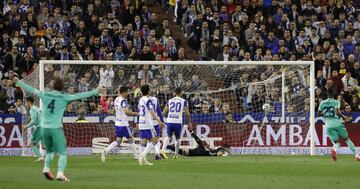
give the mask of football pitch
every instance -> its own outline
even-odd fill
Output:
[[[82,188],[91,189],[114,188],[137,189],[155,188],[160,189],[192,189],[233,188],[256,189],[303,188],[308,189],[313,188],[340,189],[338,188],[354,189],[360,187],[360,162],[355,161],[353,156],[341,156],[337,162],[333,162],[329,156],[250,156],[215,157],[181,157],[175,160],[171,158],[167,160],[153,161],[154,166],[139,166],[137,162],[128,156],[108,156],[106,163],[101,163],[99,156],[73,156],[68,159],[66,174],[72,181],[68,183],[63,183],[56,181],[47,181],[41,173],[42,169],[42,163],[33,163],[34,157],[0,157],[0,189],[41,189],[72,188],[77,189]],[[55,176],[57,158],[54,159],[52,171]]]

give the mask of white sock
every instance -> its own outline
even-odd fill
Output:
[[[136,159],[138,155],[136,149],[136,144],[135,143],[131,143],[130,146],[131,149],[134,157]]]
[[[155,146],[155,154],[159,155],[160,153],[160,142],[158,141]]]
[[[105,151],[107,152],[105,153],[109,153],[114,147],[115,149],[116,145],[117,147],[119,143],[116,141],[113,142],[107,147]]]
[[[146,144],[140,144],[139,149],[139,154],[143,154],[141,153],[145,150]]]
[[[146,147],[142,153],[141,155],[144,157],[146,157],[147,154],[153,149],[155,145],[151,142],[148,142]]]
[[[170,141],[170,138],[169,137],[165,137],[164,141],[163,139],[163,144],[162,151],[166,151],[167,149],[167,147]]]
[[[176,139],[175,144],[175,155],[178,155],[180,144],[180,140],[178,139]]]
[[[43,169],[43,173],[50,172],[50,168],[48,167],[44,167]]]
[[[64,173],[62,172],[57,172],[57,177],[56,175],[57,178],[65,176],[64,175]]]

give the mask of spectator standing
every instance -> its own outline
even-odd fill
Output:
[[[104,86],[107,90],[108,94],[113,94],[113,88],[112,84],[114,76],[114,72],[113,67],[112,65],[106,65],[105,68],[103,67],[100,68],[99,73],[100,79],[99,84],[100,86]]]

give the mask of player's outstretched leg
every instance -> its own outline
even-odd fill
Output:
[[[45,160],[44,164],[43,173],[46,179],[50,180],[54,180],[54,178],[50,170],[50,166],[52,161],[54,157],[54,153],[52,151],[51,153],[47,153],[45,156]]]
[[[345,141],[347,145],[353,153],[355,155],[355,159],[358,161],[360,161],[360,156],[357,154],[355,146],[351,140],[349,139],[351,138],[346,138]]]
[[[106,161],[106,156],[111,150],[117,146],[120,146],[121,142],[121,139],[119,138],[117,138],[117,140],[112,142],[102,153],[101,156],[101,161],[104,162]]]
[[[162,149],[160,153],[161,157],[165,159],[168,159],[167,154],[166,156],[165,150],[166,150],[168,145],[170,141],[170,139],[168,135],[167,137],[165,137],[164,141],[163,139],[163,144]]]
[[[31,148],[34,154],[35,154],[37,158],[34,162],[39,162],[44,161],[44,159],[41,153],[40,154],[39,146],[35,144],[33,144]]]

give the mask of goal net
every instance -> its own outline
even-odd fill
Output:
[[[70,154],[85,154],[98,153],[114,139],[114,107],[113,102],[117,95],[117,89],[123,85],[129,86],[131,91],[128,101],[132,110],[137,112],[137,102],[141,95],[139,87],[145,84],[149,84],[153,93],[159,100],[162,109],[168,100],[174,96],[173,92],[176,87],[182,88],[184,92],[184,98],[188,101],[195,133],[212,146],[230,144],[233,154],[315,154],[315,145],[320,145],[322,131],[315,131],[314,120],[314,96],[313,67],[312,62],[123,62],[110,61],[106,62],[82,61],[42,61],[37,69],[31,74],[26,77],[23,81],[42,90],[51,90],[51,86],[55,78],[62,78],[65,82],[65,93],[72,93],[89,91],[102,84],[108,90],[99,96],[70,103],[67,108],[64,115],[64,129]],[[184,125],[182,133],[182,147],[193,148],[197,144],[191,139],[187,125]],[[129,117],[130,122],[137,136],[137,117]],[[126,151],[126,146],[120,150]]]

